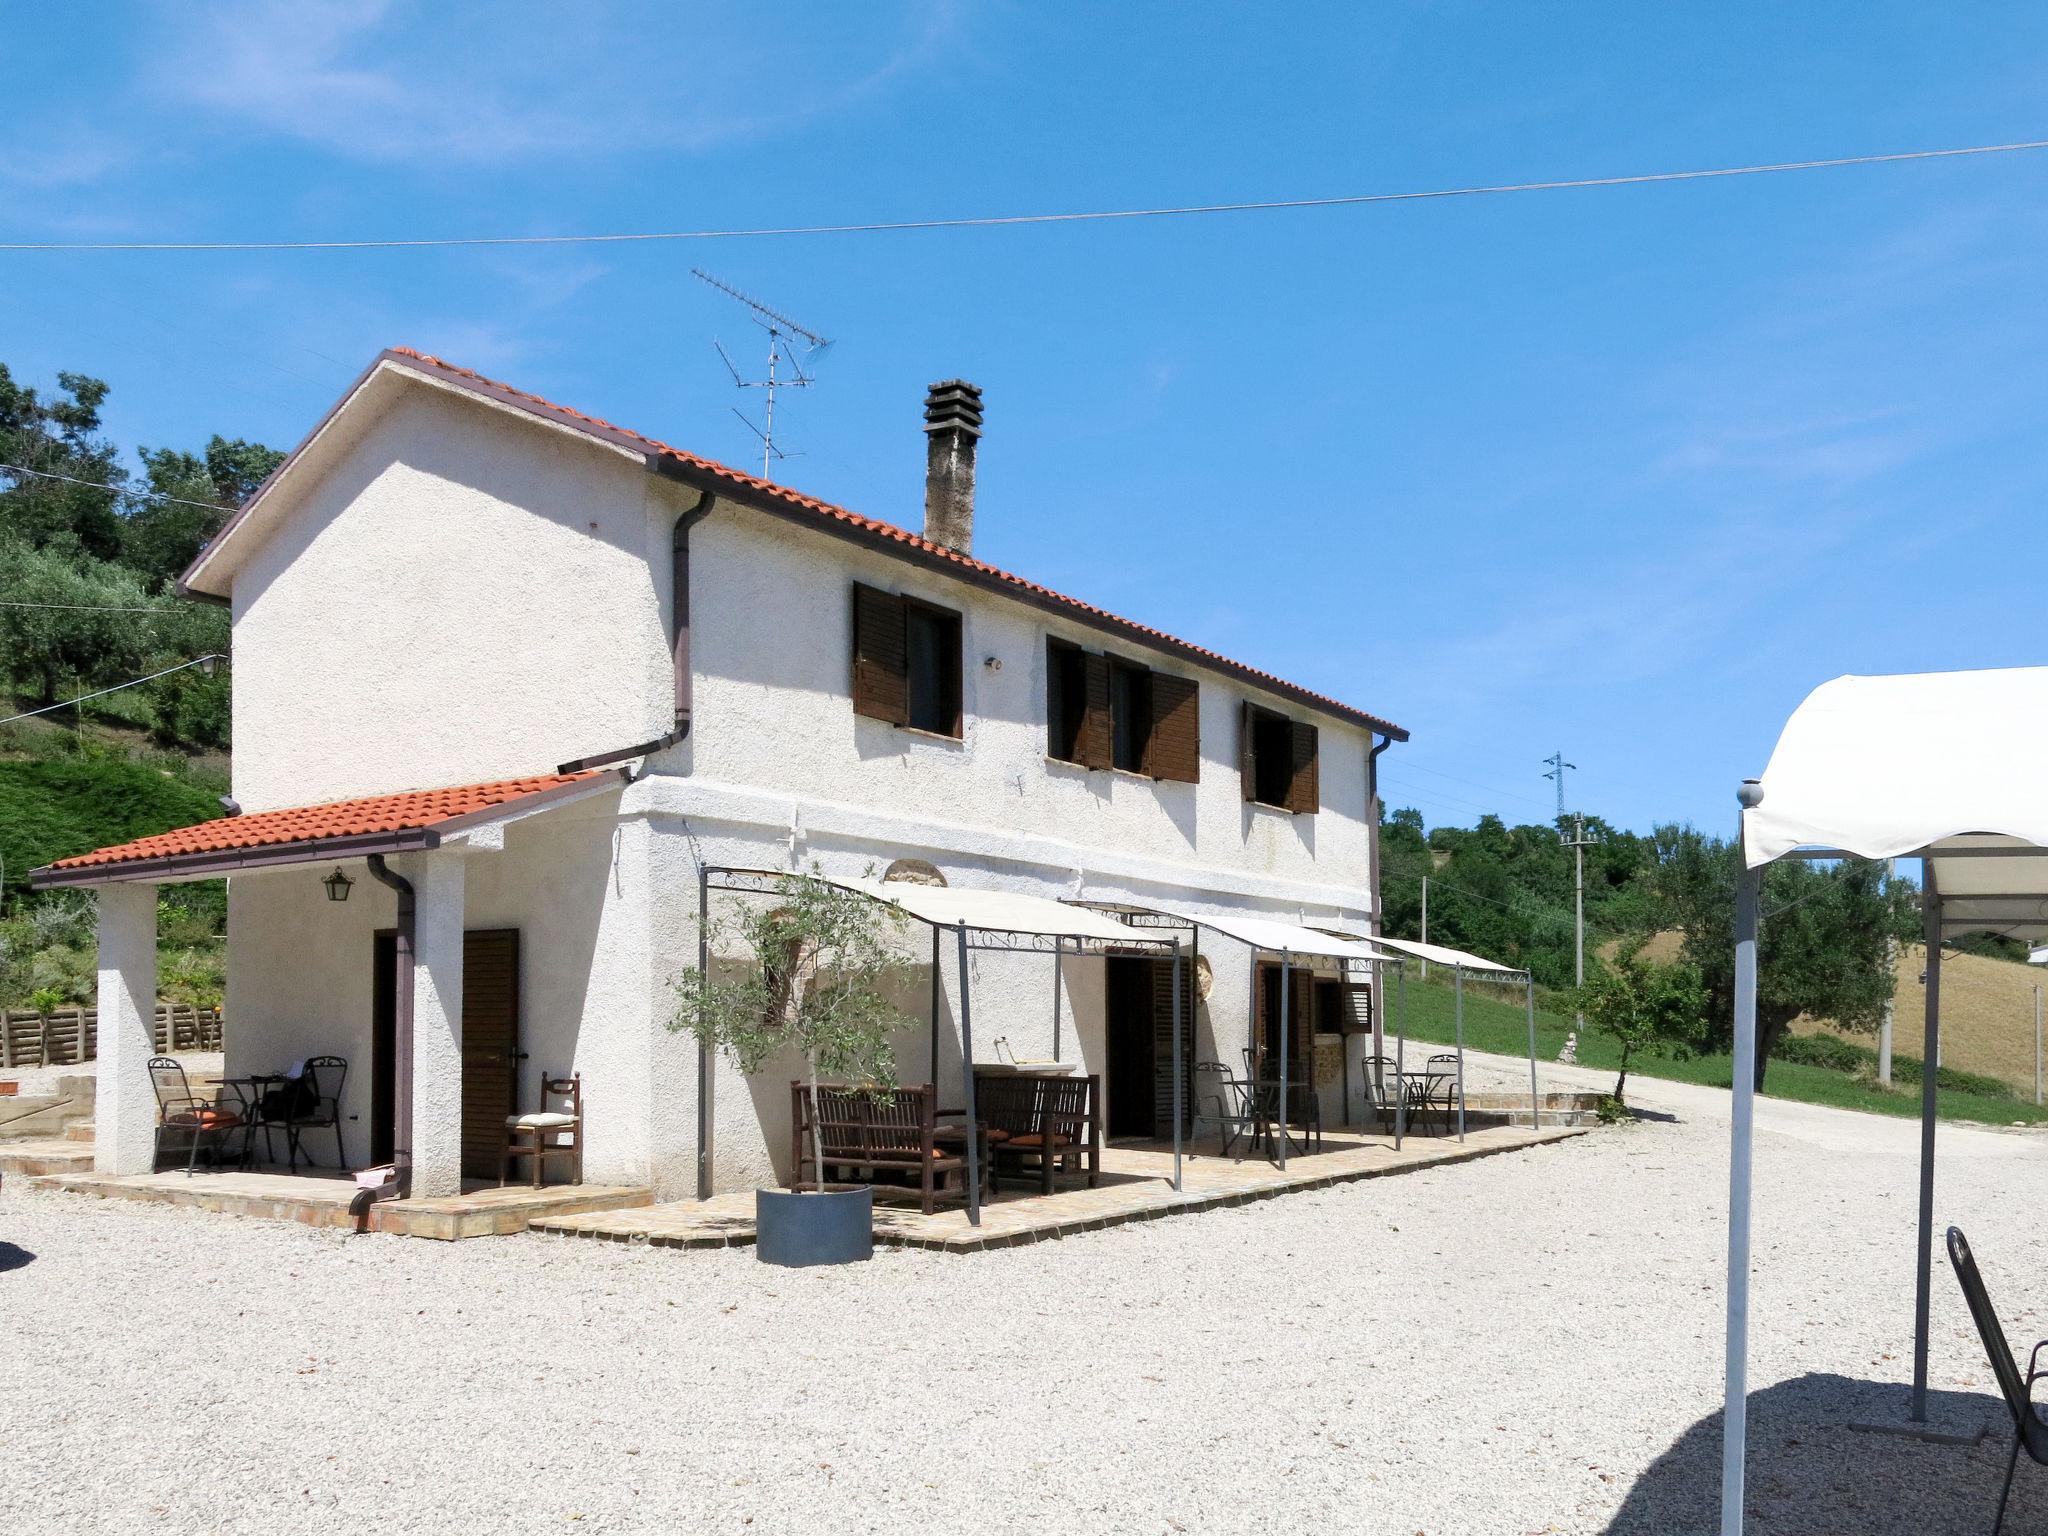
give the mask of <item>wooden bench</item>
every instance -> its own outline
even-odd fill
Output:
[[[942,1144],[935,1092],[929,1085],[899,1087],[886,1097],[866,1088],[820,1084],[818,1090],[817,1142],[825,1179],[832,1182],[834,1170],[914,1173],[925,1213],[930,1214],[940,1198],[966,1200],[965,1145]],[[805,1187],[814,1157],[811,1097],[804,1082],[792,1080],[793,1136],[790,1189]],[[944,1188],[948,1175],[960,1173],[957,1191]]]
[[[999,1178],[1005,1161],[1017,1167],[1021,1178],[1024,1160],[1036,1158],[1041,1192],[1052,1194],[1057,1172],[1085,1170],[1089,1188],[1099,1186],[1101,1141],[1099,1076],[987,1073],[975,1073],[977,1117],[986,1131],[995,1175]]]

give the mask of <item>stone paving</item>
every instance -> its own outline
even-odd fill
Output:
[[[980,1227],[970,1225],[964,1210],[953,1205],[927,1215],[915,1206],[891,1202],[892,1190],[876,1187],[875,1238],[881,1244],[960,1252],[1006,1247],[1124,1223],[1233,1205],[1299,1190],[1401,1173],[1503,1153],[1585,1134],[1584,1130],[1493,1127],[1470,1132],[1462,1145],[1452,1136],[1408,1137],[1397,1153],[1390,1138],[1332,1132],[1320,1152],[1291,1154],[1286,1171],[1255,1155],[1241,1162],[1209,1152],[1183,1157],[1183,1190],[1172,1189],[1172,1150],[1154,1145],[1105,1147],[1100,1187],[1092,1189],[1068,1179],[1049,1197],[1012,1184],[983,1209]],[[534,1231],[560,1236],[683,1248],[746,1246],[755,1239],[751,1190],[689,1200],[579,1215],[545,1215],[531,1222]]]
[[[35,1182],[77,1193],[161,1203],[316,1226],[353,1226],[349,1205],[357,1190],[351,1179],[334,1175],[299,1175],[261,1171],[202,1171],[189,1175],[181,1170],[128,1176],[84,1172],[51,1175]],[[653,1199],[646,1187],[585,1186],[482,1185],[457,1196],[380,1202],[369,1207],[367,1230],[442,1240],[521,1233],[538,1216],[644,1205]]]

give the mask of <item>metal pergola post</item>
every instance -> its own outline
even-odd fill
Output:
[[[699,996],[697,1086],[697,1197],[701,1200],[710,1199],[713,1187],[713,1123],[715,1055],[703,1031],[705,1001],[703,989],[709,983],[709,946],[708,923],[709,869],[700,860],[698,870],[698,910],[697,915]]]
[[[1395,1016],[1397,1037],[1396,1082],[1395,1151],[1401,1150],[1405,1134],[1406,1086],[1405,1073],[1405,964],[1397,963]]]
[[[1176,1192],[1182,1192],[1182,1153],[1184,1112],[1183,1049],[1182,1039],[1183,1021],[1182,1004],[1183,994],[1180,939],[1177,931],[1173,939],[1172,972],[1172,1067],[1174,1091],[1173,1096],[1173,1150],[1174,1162],[1173,1185]]]
[[[1056,1062],[1062,1060],[1062,1029],[1061,1006],[1063,946],[1063,939],[1056,936],[1054,954],[1052,1004],[1052,1055]]]
[[[968,1189],[967,1206],[969,1225],[979,1226],[981,1217],[981,1186],[978,1129],[971,1027],[971,982],[966,922],[956,926],[961,1040],[962,1047]]]
[[[1738,872],[1736,889],[1734,1031],[1732,1074],[1732,1110],[1727,1277],[1728,1309],[1726,1324],[1721,1525],[1722,1536],[1739,1536],[1743,1529],[1746,1423],[1746,1383],[1756,1022],[1760,872],[1748,867],[1738,838]]]
[[[1454,967],[1454,1034],[1457,1057],[1456,1068],[1456,1085],[1458,1097],[1457,1136],[1461,1144],[1466,1140],[1463,1024],[1464,1011],[1463,986],[1465,971],[1463,964]]]
[[[1916,1274],[1914,1358],[1910,1419],[1915,1424],[1926,1423],[1933,1230],[1934,1169],[1938,1083],[1942,924],[1942,900],[1935,886],[1931,860],[1922,859],[1923,914],[1926,949],[1925,1013],[1922,1069],[1917,1269]]]
[[[937,1095],[939,1071],[939,1041],[940,1019],[943,993],[941,969],[941,946],[940,931],[935,925],[931,930],[930,1027],[930,1070],[929,1081],[933,1095]]]
[[[1291,977],[1291,952],[1283,949],[1282,958],[1279,1015],[1279,1100],[1276,1110],[1277,1127],[1278,1167],[1284,1172],[1286,1168],[1289,1137],[1288,1130],[1288,1072]]]
[[[1540,1102],[1537,1077],[1537,1055],[1533,973],[1524,976],[1529,1052],[1531,1100],[1532,1132],[1540,1129]]]

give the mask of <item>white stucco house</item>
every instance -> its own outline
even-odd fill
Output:
[[[973,475],[982,404],[970,385],[936,385],[927,400],[928,492],[923,532],[852,513],[408,350],[384,352],[193,563],[182,589],[232,608],[235,815],[57,863],[36,879],[101,889],[99,1167],[125,1173],[147,1167],[154,1116],[139,1025],[155,996],[154,892],[161,881],[229,877],[228,1072],[267,1071],[320,1052],[348,1058],[342,1142],[353,1164],[409,1155],[413,1193],[440,1194],[494,1174],[505,1113],[532,1106],[541,1075],[580,1072],[586,1101],[586,1177],[672,1197],[755,1184],[787,1172],[789,1068],[742,1079],[670,1028],[673,978],[696,959],[700,865],[876,875],[899,860],[928,863],[951,885],[1377,932],[1375,759],[1406,732],[1390,722],[996,569],[972,555]],[[1166,961],[1070,953],[1060,963],[1060,1054],[1102,1075],[1109,1136],[1163,1136],[1168,1064],[1151,999]],[[1278,968],[1248,944],[1207,944],[1187,1058],[1239,1063],[1247,1045],[1268,1051]],[[1044,955],[976,954],[973,1022],[978,1056],[1051,1057],[1055,1027]],[[1313,1075],[1333,1108],[1379,1014],[1351,990],[1301,969],[1293,996],[1295,1078]],[[906,1081],[921,1081],[928,1033],[918,986],[900,1051]]]

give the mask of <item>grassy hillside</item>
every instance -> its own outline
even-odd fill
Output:
[[[4,858],[6,894],[14,897],[26,893],[28,870],[56,859],[221,815],[214,790],[172,770],[122,758],[74,756],[70,757],[0,761],[0,858]]]
[[[1944,954],[1941,998],[1943,1066],[2002,1079],[2031,1102],[2034,1082],[2034,987],[2048,984],[2048,969],[1990,957],[1952,953]],[[1919,1056],[1926,1002],[1920,978],[1924,963],[1924,945],[1901,947],[1895,1008],[1895,1049]],[[1848,1035],[1823,1022],[1802,1020],[1794,1026],[1801,1033],[1833,1033],[1875,1047],[1875,1035]]]
[[[1774,1061],[1768,1071],[1766,1092],[1770,1096],[1893,1115],[1914,1117],[1919,1111],[1918,1085],[1899,1084],[1888,1090],[1851,1072],[1790,1061]],[[1505,994],[1467,984],[1465,1038],[1468,1048],[1511,1055],[1527,1055],[1527,1025],[1519,991]],[[2033,1107],[2029,1075],[2027,1098],[1942,1087],[1938,1092],[1939,1113],[1946,1118],[2002,1123],[2048,1123],[2048,1111]],[[1450,1042],[1454,1035],[1454,998],[1450,986],[1409,980],[1406,990],[1406,1015],[1411,1053],[1418,1042]],[[1732,1080],[1730,1057],[1716,1054],[1691,1057],[1641,1055],[1631,1064],[1631,1074],[1727,1088]],[[1539,1006],[1536,1020],[1539,1063],[1554,1063],[1571,1029],[1571,1019]],[[1619,1048],[1603,1037],[1590,1034],[1581,1040],[1577,1059],[1582,1066],[1618,1070]],[[1896,1064],[1902,1076],[1918,1059],[1900,1051]],[[1959,1066],[1952,1053],[1944,1065]]]

